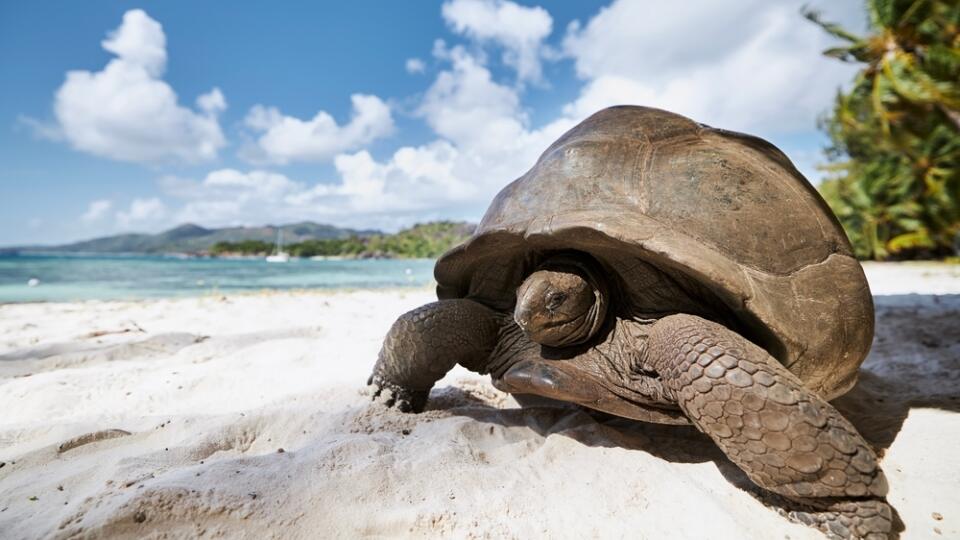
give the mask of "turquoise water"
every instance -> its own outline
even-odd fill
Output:
[[[406,286],[423,286],[432,282],[433,260],[292,260],[287,263],[267,263],[262,260],[189,259],[153,256],[113,256],[47,255],[32,255],[0,256],[0,302],[63,301],[95,299],[134,299],[199,295],[216,292],[228,292],[294,289],[375,288]],[[27,283],[33,278],[40,283],[31,287]]]

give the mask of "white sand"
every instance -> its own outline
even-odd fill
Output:
[[[430,291],[273,294],[134,302],[99,302],[0,306],[0,499],[0,538],[191,536],[264,538],[379,537],[728,538],[823,538],[818,532],[789,522],[748,494],[745,477],[704,437],[691,428],[596,420],[583,412],[544,408],[520,410],[511,398],[493,389],[487,380],[458,369],[436,387],[427,413],[409,416],[371,404],[362,389],[385,332],[397,314],[433,299]],[[889,499],[905,524],[904,538],[960,538],[960,296],[930,296],[960,293],[958,267],[922,265],[867,265],[874,294],[923,293],[909,296],[878,296],[878,337],[859,386],[836,403],[885,454],[882,464],[892,485]]]

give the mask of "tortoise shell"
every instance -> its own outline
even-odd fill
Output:
[[[642,297],[645,310],[653,316],[688,311],[725,322],[768,351],[813,390],[830,400],[851,389],[872,342],[874,320],[872,299],[865,276],[838,221],[817,192],[780,150],[760,138],[704,126],[677,114],[647,107],[619,106],[602,110],[580,123],[554,142],[527,173],[504,188],[495,198],[471,239],[443,255],[434,267],[439,299],[471,297],[505,311],[515,303],[515,290],[541,256],[561,249],[589,253],[616,277],[621,305]]]

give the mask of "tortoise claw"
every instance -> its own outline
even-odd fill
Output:
[[[587,405],[597,402],[600,397],[598,390],[600,386],[590,375],[571,362],[547,360],[525,360],[513,366],[500,378],[493,382],[498,389],[511,393],[532,394],[563,401],[567,401]]]
[[[526,359],[508,369],[501,378],[493,380],[494,386],[503,391],[516,394],[531,394],[561,401],[570,402],[621,417],[664,424],[688,424],[689,420],[678,410],[661,409],[655,406],[632,401],[611,391],[601,380],[600,375],[586,365],[570,360]]]
[[[401,412],[410,413],[418,413],[424,410],[429,395],[429,391],[421,391],[406,389],[401,386],[386,380],[376,375],[372,375],[367,382],[368,385],[373,386],[372,396],[372,400],[380,403],[389,408],[395,408]]]

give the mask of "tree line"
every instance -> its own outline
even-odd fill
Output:
[[[824,52],[827,56],[862,66],[849,91],[839,91],[831,111],[819,123],[832,142],[826,150],[828,178],[820,185],[820,191],[841,221],[859,257],[872,260],[955,257],[960,251],[960,3],[956,0],[868,0],[866,4],[870,25],[869,34],[862,36],[826,21],[818,12],[806,11],[805,16],[843,43]]]
[[[461,222],[442,221],[416,225],[395,234],[381,234],[361,237],[353,236],[345,238],[311,239],[283,246],[284,251],[296,257],[333,256],[364,258],[373,257],[396,258],[436,258],[452,247],[466,240],[472,232],[473,226]],[[236,242],[219,242],[210,247],[209,254],[215,256],[239,255],[246,256],[262,256],[272,253],[276,247],[272,243],[258,240],[245,240]]]

